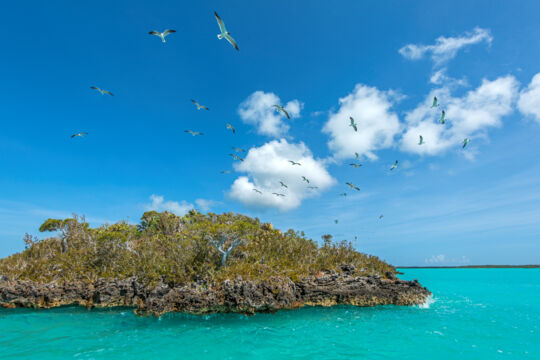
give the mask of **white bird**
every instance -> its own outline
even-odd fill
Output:
[[[232,157],[233,157],[234,160],[244,161],[244,159],[235,155],[236,154],[228,154]]]
[[[306,188],[310,189],[315,190],[313,189],[318,189],[318,187],[316,186],[309,186]]]
[[[82,133],[77,133],[72,135],[71,138],[80,137],[84,137],[82,136],[89,134],[85,132],[80,132]]]
[[[193,99],[190,100],[196,105],[198,110],[205,109],[205,110],[209,110],[209,108],[205,106],[201,105],[196,101]]]
[[[273,192],[275,193],[271,193],[274,195],[280,197],[285,197],[285,194],[277,193]]]
[[[434,96],[433,101],[431,108],[438,107],[439,105],[438,100],[436,96]]]
[[[229,170],[225,170],[220,172],[222,174],[228,174],[233,172]]]
[[[469,138],[465,138],[463,141],[462,149],[463,148],[465,148],[468,144],[470,141],[470,139]]]
[[[231,36],[229,32],[228,32],[224,23],[217,13],[218,12],[214,12],[215,17],[218,23],[220,30],[221,33],[217,35],[218,39],[222,39],[224,38],[238,51],[239,49],[235,41]]]
[[[391,170],[393,170],[397,168],[398,164],[398,160],[397,159],[390,169]]]
[[[349,126],[353,127],[354,131],[357,132],[357,125],[352,117],[350,117],[350,122]]]
[[[162,42],[164,43],[166,42],[165,37],[170,34],[176,32],[176,30],[168,29],[167,29],[162,32],[154,31],[154,30],[149,32],[149,34],[154,35],[155,35],[161,38]]]
[[[102,94],[101,95],[107,94],[111,96],[115,96],[110,92],[108,91],[95,86],[91,86],[90,88],[98,91]]]
[[[238,152],[246,152],[246,150],[241,148],[235,147],[233,145],[232,149]]]
[[[185,130],[184,132],[189,133],[193,136],[202,135],[204,134],[201,132],[189,130]]]
[[[235,134],[235,129],[232,125],[227,123],[226,126],[228,129],[232,130],[233,134]]]
[[[275,104],[277,105],[271,105],[277,110],[275,111],[281,112],[288,118],[286,119],[290,119],[290,115],[289,114],[283,106],[279,105]]]
[[[422,135],[419,135],[419,141],[418,145],[422,145],[424,144],[423,137]]]
[[[304,176],[302,176],[303,181],[307,182],[309,184],[310,183],[309,179],[308,179]]]
[[[359,191],[360,191],[360,188],[359,188],[353,184],[349,182],[346,182],[346,186],[347,185],[352,189]]]
[[[254,188],[253,191],[258,192],[256,193],[261,194],[263,193],[259,190]]]
[[[287,160],[294,166],[294,165],[298,165],[301,166],[301,163],[296,162],[291,160]]]
[[[287,188],[289,187],[281,181],[279,181],[281,186]]]

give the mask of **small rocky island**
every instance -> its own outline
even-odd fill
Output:
[[[182,312],[196,314],[227,312],[250,314],[311,306],[330,306],[344,303],[356,306],[397,305],[422,304],[431,293],[416,281],[404,281],[397,278],[395,268],[376,257],[357,252],[349,242],[334,243],[330,235],[323,236],[324,242],[321,246],[301,233],[290,230],[282,233],[270,224],[239,214],[203,214],[193,210],[183,217],[166,212],[160,213],[151,211],[143,214],[139,226],[123,222],[91,228],[84,218],[49,219],[40,226],[40,232],[54,232],[55,236],[41,240],[26,234],[24,240],[27,246],[24,251],[0,260],[0,307],[50,308],[59,306],[76,305],[92,308],[124,306],[133,307],[138,314],[158,316],[168,312]]]

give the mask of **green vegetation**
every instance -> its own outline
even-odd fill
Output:
[[[288,277],[295,281],[307,276],[316,275],[321,271],[341,271],[341,265],[354,265],[359,276],[376,273],[384,277],[389,273],[396,274],[395,268],[375,257],[355,251],[349,242],[333,243],[331,234],[323,236],[324,242],[322,246],[291,229],[284,233],[276,229],[270,224],[238,214],[226,213],[219,215],[211,213],[205,215],[194,210],[182,217],[166,212],[160,213],[151,211],[143,214],[139,225],[132,225],[125,222],[91,228],[84,218],[75,216],[65,220],[49,219],[42,224],[40,232],[56,232],[56,236],[40,240],[27,234],[24,239],[27,248],[22,252],[0,260],[0,273],[15,279],[33,280],[41,282],[71,280],[93,281],[99,278],[125,278],[135,276],[142,281],[152,283],[161,280],[174,283],[182,283],[200,280],[211,281],[220,281],[240,276],[245,280],[267,279],[275,276]]]

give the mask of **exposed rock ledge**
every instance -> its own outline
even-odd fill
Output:
[[[161,283],[151,288],[143,286],[134,278],[119,280],[99,280],[93,283],[75,282],[41,284],[30,281],[10,280],[6,277],[0,275],[0,307],[11,308],[21,307],[34,308],[49,308],[68,305],[77,305],[91,307],[133,306],[138,314],[160,315],[169,312],[180,312],[196,314],[227,312],[250,314],[257,312],[272,312],[277,310],[298,308],[306,305],[317,306],[330,306],[340,304],[348,304],[358,306],[372,306],[388,304],[401,305],[422,304],[431,293],[416,281],[404,281],[396,278],[392,280],[382,279],[378,276],[360,277],[345,274],[325,273],[295,283],[288,279],[278,278],[258,282],[237,280],[227,280],[219,284],[211,284],[193,283],[186,285],[171,286]]]

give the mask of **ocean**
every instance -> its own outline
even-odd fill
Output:
[[[0,309],[0,359],[174,359],[412,359],[416,360],[471,359],[540,359],[540,269],[401,269],[403,279],[416,279],[433,292],[433,298],[422,306],[408,307],[382,306],[371,308],[357,308],[349,306],[306,308],[252,316],[229,314],[198,316],[179,314],[168,314],[160,318],[135,316],[131,309],[89,310],[73,307],[46,310]]]

